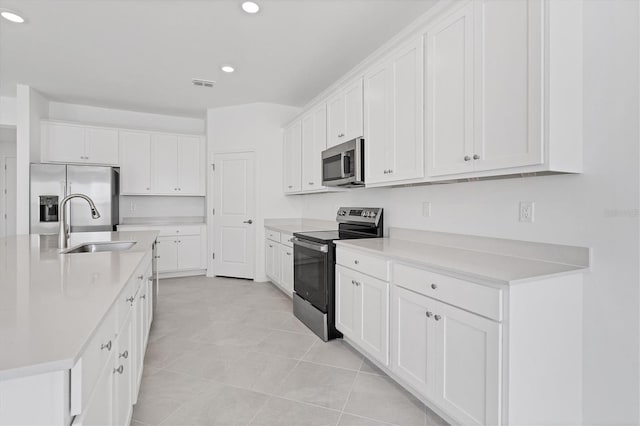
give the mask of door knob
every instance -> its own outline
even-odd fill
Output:
[[[244,222],[242,223],[251,224],[254,222],[250,219],[246,221],[242,221]]]

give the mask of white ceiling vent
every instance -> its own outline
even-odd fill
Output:
[[[215,82],[215,81],[200,79],[192,79],[192,83],[194,86],[211,88],[214,86]]]

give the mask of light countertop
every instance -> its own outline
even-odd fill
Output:
[[[376,238],[372,239],[344,240],[335,242],[338,247],[355,249],[386,258],[425,267],[436,272],[441,272],[464,279],[474,280],[483,284],[510,285],[585,270],[585,266],[566,264],[527,258],[510,256],[477,250],[473,250],[392,238]]]
[[[27,235],[0,239],[0,380],[72,368],[84,348],[151,247],[157,236],[155,231],[138,232],[71,233],[69,248],[84,242],[107,241],[137,241],[129,250],[115,252],[60,254],[57,245],[57,236]]]
[[[330,221],[315,219],[297,218],[299,219],[264,219],[264,227],[274,231],[292,234],[298,232],[322,231],[327,230],[334,230],[338,228],[338,223],[335,221]]]

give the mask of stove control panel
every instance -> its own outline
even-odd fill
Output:
[[[382,208],[349,208],[341,207],[337,212],[337,221],[340,222],[376,223],[377,223],[379,217],[382,213]]]

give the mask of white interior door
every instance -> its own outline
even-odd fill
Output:
[[[5,185],[4,189],[5,223],[5,236],[9,236],[16,235],[16,217],[17,203],[16,198],[17,176],[16,157],[7,157],[5,160],[5,180],[4,178]]]
[[[255,250],[255,165],[254,153],[250,152],[238,153],[219,154],[215,156],[213,179],[214,203],[213,238],[214,256],[213,263],[214,275],[254,279]]]

